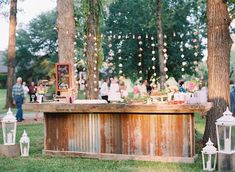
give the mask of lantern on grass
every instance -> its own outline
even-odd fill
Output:
[[[210,139],[210,137],[208,141],[209,142],[207,142],[205,147],[203,148],[201,152],[202,152],[203,168],[203,170],[212,171],[216,170],[215,169],[217,157],[217,151]]]
[[[218,151],[219,153],[230,154],[235,153],[235,117],[232,116],[232,112],[229,111],[228,106],[226,110],[223,114],[223,116],[216,120],[216,131],[217,137]]]
[[[16,128],[16,121],[17,121],[15,117],[14,117],[12,112],[10,108],[9,109],[6,116],[3,117],[2,121],[2,125],[3,135],[4,145],[15,145]]]
[[[28,137],[26,132],[25,131],[24,129],[24,133],[23,133],[21,138],[20,139],[20,144],[21,156],[26,157],[24,156],[29,156],[29,145],[30,141],[29,137]]]

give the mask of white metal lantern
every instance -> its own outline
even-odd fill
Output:
[[[228,106],[226,110],[223,114],[223,116],[216,120],[216,132],[217,136],[218,152],[226,154],[230,154],[235,153],[235,117],[232,116],[232,112],[229,111]]]
[[[23,133],[21,138],[20,139],[20,144],[21,156],[25,156],[23,157],[28,156],[29,156],[29,145],[30,141],[29,137],[28,137],[26,132],[25,131],[24,129],[24,133]]]
[[[214,171],[216,166],[217,155],[217,151],[210,139],[210,137],[208,141],[209,142],[207,142],[205,147],[203,148],[201,152],[202,152],[203,168],[203,170],[212,171]]]
[[[15,145],[16,128],[16,121],[17,121],[15,117],[14,117],[12,112],[10,108],[9,109],[6,116],[3,117],[2,121],[2,125],[3,135],[4,145]]]

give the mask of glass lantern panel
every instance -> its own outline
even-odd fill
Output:
[[[24,155],[28,155],[29,150],[28,152],[28,150],[29,146],[28,148],[28,143],[21,143],[21,154]]]
[[[215,162],[216,156],[214,153],[213,155],[209,154],[204,154],[204,158],[205,162],[204,161],[205,165],[204,163],[205,167],[204,171],[205,169],[208,170],[213,169],[215,166],[216,160]]]
[[[5,123],[5,125],[3,125],[4,129],[2,129],[6,132],[4,133],[5,135],[5,139],[6,143],[13,143],[14,142],[14,138],[15,132],[14,133],[15,127],[15,123]]]
[[[232,150],[235,150],[235,126],[232,126],[231,131],[231,146]]]
[[[220,150],[224,150],[225,149],[225,145],[224,142],[225,144],[225,140],[226,134],[225,136],[226,127],[224,126],[218,126],[218,132],[219,136],[218,140],[219,138]]]

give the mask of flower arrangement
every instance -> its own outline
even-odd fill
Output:
[[[199,85],[197,81],[193,80],[189,81],[188,80],[185,84],[185,87],[187,91],[192,93],[198,90],[199,90]]]

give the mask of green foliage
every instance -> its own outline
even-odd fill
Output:
[[[111,42],[106,39],[104,44],[105,56],[107,60],[109,48],[107,46],[110,42],[114,51],[114,54],[116,54],[121,41],[123,41],[121,46],[122,52],[120,55],[122,57],[123,69],[125,75],[132,78],[141,77],[138,73],[138,43],[137,38],[131,40],[132,34],[142,37],[143,58],[142,69],[143,73],[142,76],[148,76],[148,80],[154,72],[151,68],[153,65],[152,59],[153,55],[151,54],[152,50],[151,45],[153,43],[157,44],[156,40],[157,35],[156,30],[156,13],[155,0],[128,0],[130,1],[120,0],[110,5],[108,18],[105,22],[105,35],[120,35],[124,36],[127,35],[130,39],[112,39]],[[187,74],[191,75],[195,73],[195,69],[196,65],[194,61],[198,62],[202,59],[203,55],[202,51],[204,48],[201,41],[205,34],[205,3],[196,1],[184,0],[186,1],[172,1],[164,0],[163,3],[162,13],[163,17],[163,31],[166,36],[165,41],[167,44],[167,49],[168,59],[167,66],[169,70],[167,74],[176,78],[176,79],[181,78],[182,74]],[[117,75],[117,68],[119,61],[117,56],[115,55],[114,62],[116,67],[115,75]],[[188,63],[184,67],[185,71],[181,71],[183,61]],[[149,40],[152,35],[155,39],[154,41]],[[158,69],[158,60],[156,64],[156,69]],[[157,46],[153,50],[158,51]],[[179,50],[183,47],[183,53]],[[157,52],[155,56],[157,60],[158,58]],[[193,54],[197,52],[197,57]],[[148,38],[144,37],[148,34]],[[160,74],[158,70],[156,74]],[[184,54],[183,58],[180,56]]]
[[[0,74],[0,89],[6,88],[7,76],[6,74]]]
[[[6,89],[0,89],[0,114],[6,113],[6,110],[4,109],[6,100]]]
[[[17,134],[16,141],[18,142],[24,130],[27,132],[30,139],[30,156],[26,158],[17,157],[15,158],[0,157],[0,167],[1,171],[64,171],[82,171],[93,172],[101,171],[99,172],[108,171],[112,171],[116,172],[123,171],[182,171],[187,171],[194,172],[201,171],[202,165],[201,155],[194,164],[174,163],[147,162],[143,161],[111,161],[105,160],[87,159],[77,158],[48,156],[42,155],[43,143],[43,124],[34,124],[32,125],[23,125],[17,126]],[[198,127],[198,136],[202,136],[203,128],[205,124],[205,120],[196,115],[196,127]],[[0,140],[2,140],[2,131],[0,128]],[[200,154],[199,150],[196,151]]]
[[[53,12],[44,13],[38,16],[38,17],[31,21],[27,28],[20,29],[17,33],[17,39],[16,48],[17,46],[16,61],[17,75],[22,76],[24,80],[34,80],[36,81],[40,79],[45,79],[53,75],[54,75],[54,65],[58,58],[57,51],[57,46],[56,42],[57,38],[57,34],[54,28],[55,28],[56,19],[56,15],[55,11],[51,11]]]

